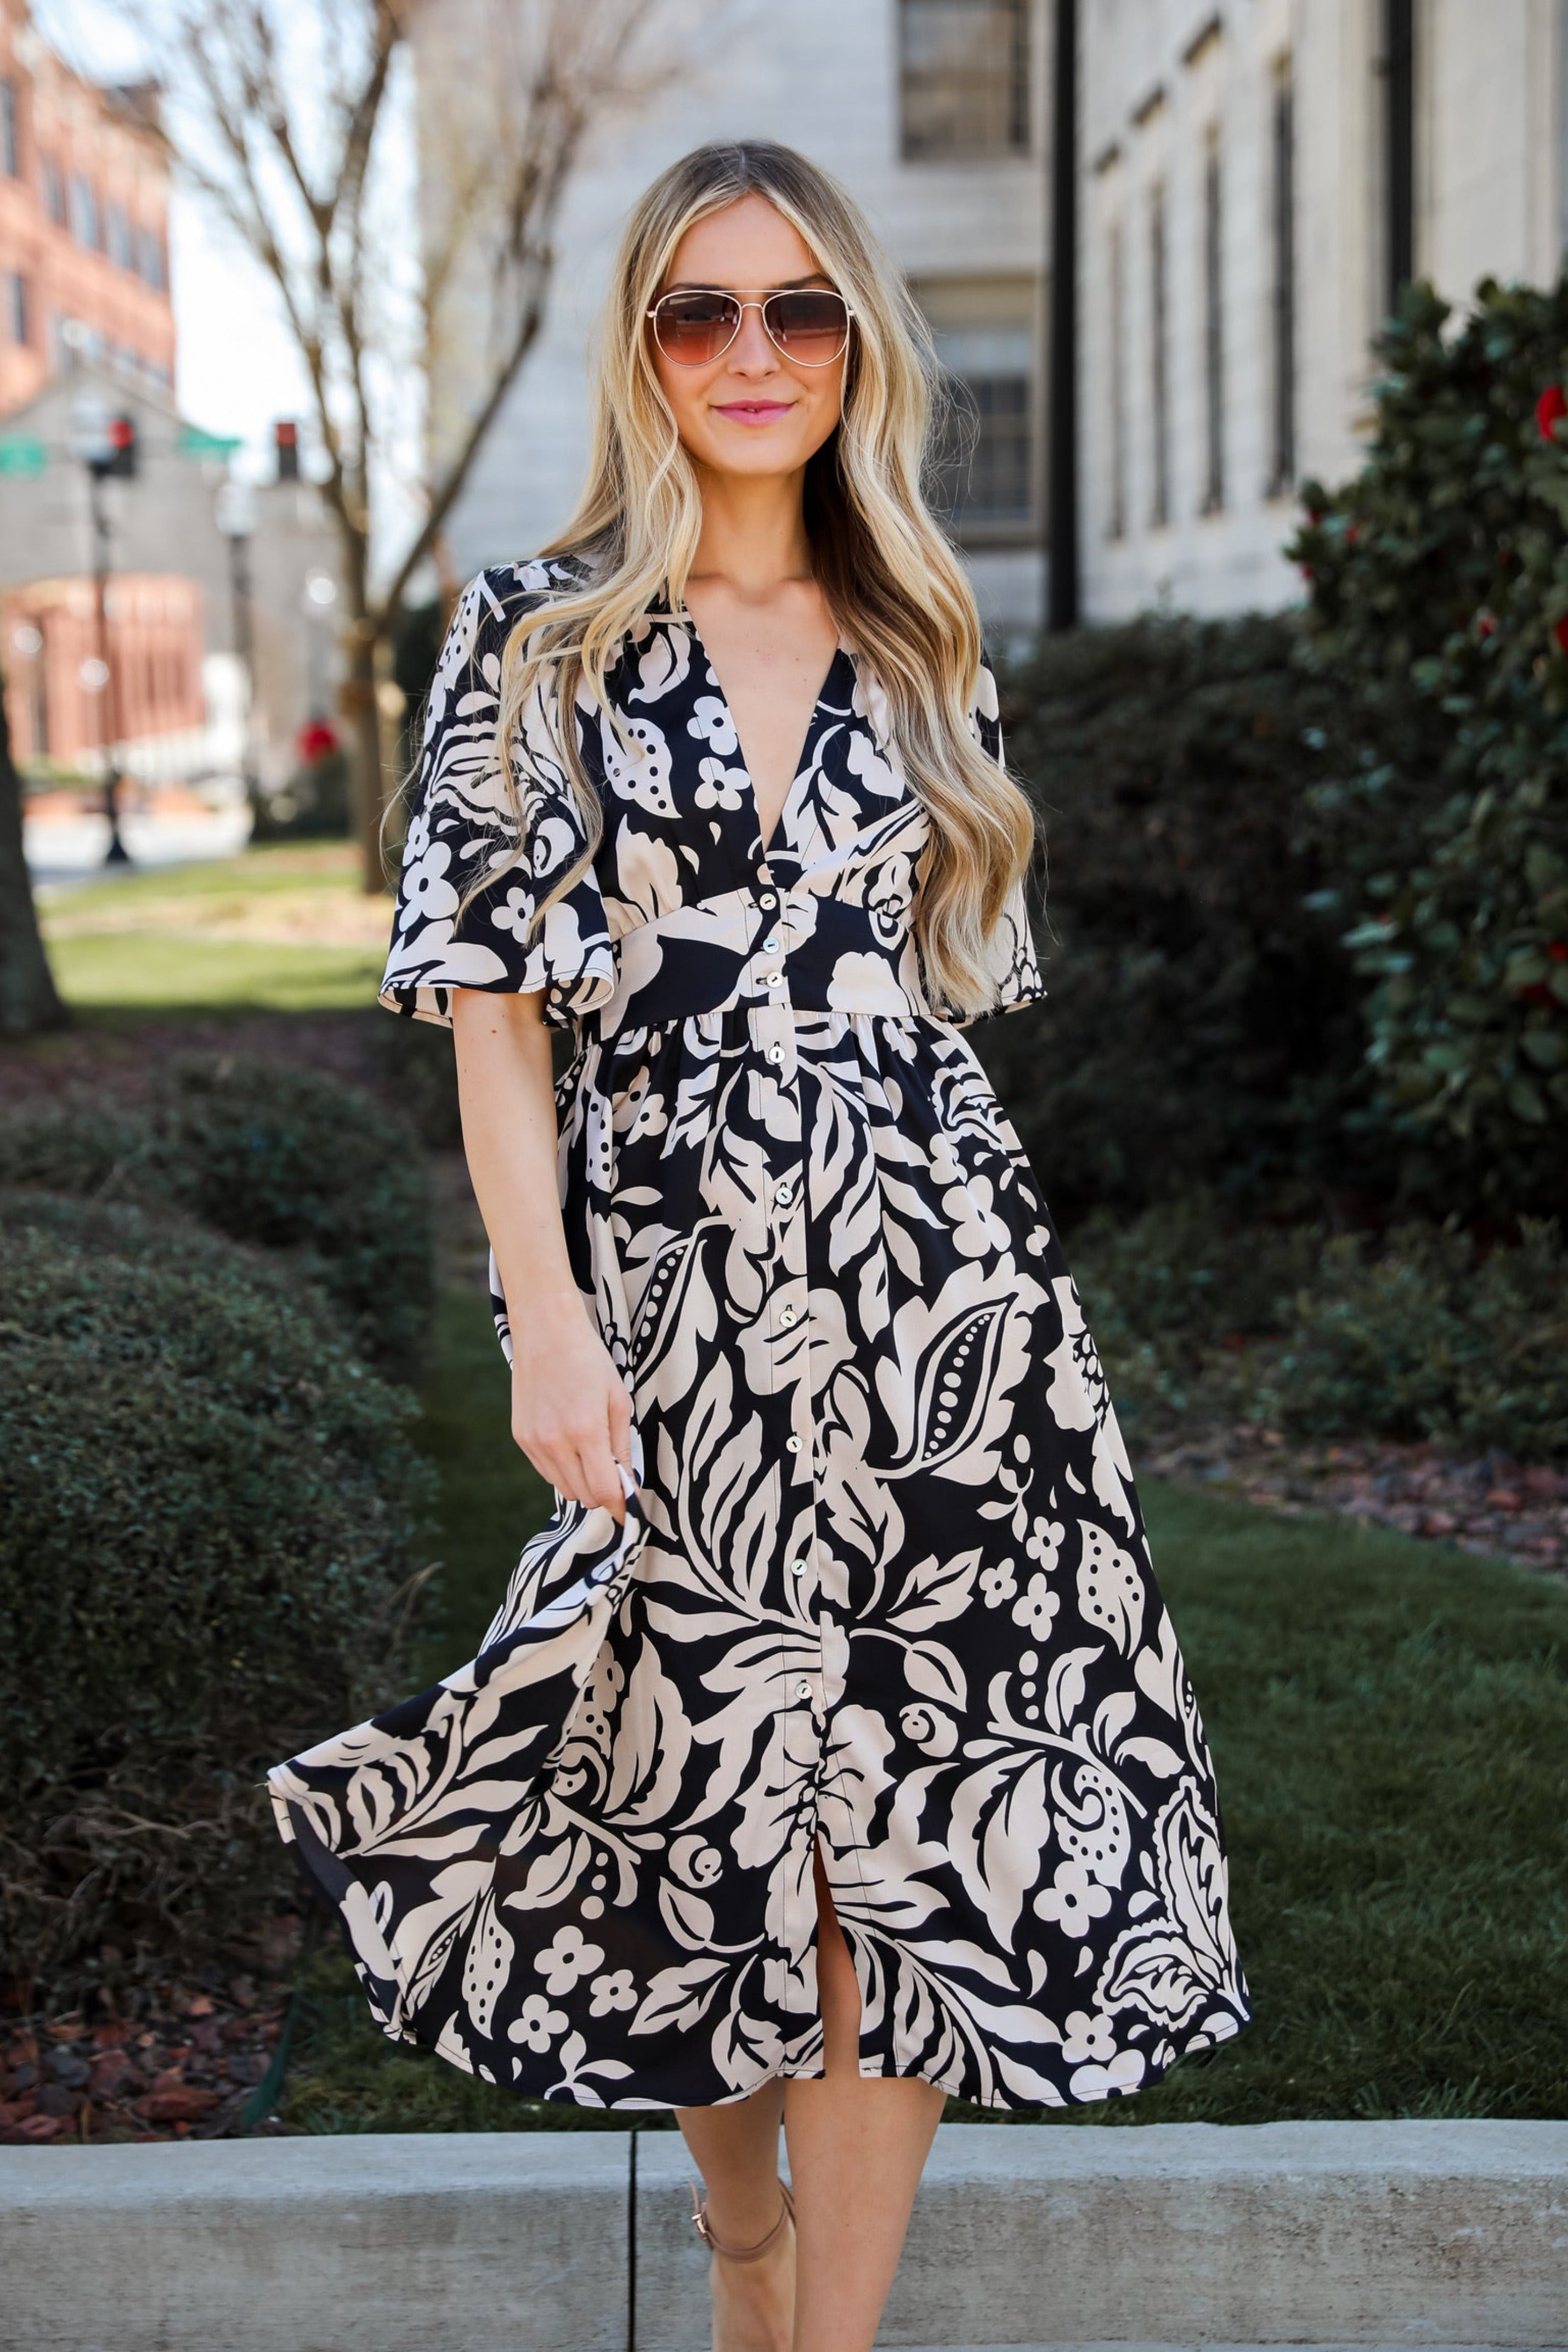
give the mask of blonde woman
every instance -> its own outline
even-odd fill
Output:
[[[436,671],[383,1003],[455,1029],[466,1154],[489,1236],[517,1442],[558,1493],[476,1661],[432,1691],[272,1774],[281,1829],[336,1901],[383,2027],[530,2098],[675,2111],[701,2179],[719,2352],[862,2352],[872,2345],[945,2095],[998,2110],[1104,2100],[1239,2031],[1249,2011],[1229,1932],[1214,1783],[1197,1714],[1152,1574],[1125,1455],[1070,1278],[1024,1156],[960,1027],[1042,993],[1024,903],[1031,814],[1005,769],[970,588],[921,495],[928,374],[916,314],[851,200],[799,154],[754,142],[694,152],[653,184],[626,231],[601,338],[588,494],[555,547],[471,583]],[[552,1088],[550,1030],[564,1026],[575,1057]]]

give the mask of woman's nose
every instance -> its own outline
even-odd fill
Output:
[[[732,371],[747,374],[775,372],[779,363],[779,355],[763,322],[760,308],[747,307],[743,312],[739,331],[727,356]]]

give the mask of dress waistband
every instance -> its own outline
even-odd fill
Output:
[[[737,891],[681,907],[625,931],[614,943],[616,983],[612,996],[587,1019],[603,1040],[625,1029],[657,1025],[733,1007],[764,1011],[838,1012],[929,1020],[937,1018],[923,992],[907,908],[876,908],[813,892],[803,886],[781,892],[777,908],[764,909],[750,891]]]

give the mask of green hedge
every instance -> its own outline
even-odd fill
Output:
[[[1431,1439],[1466,1454],[1495,1449],[1522,1461],[1568,1461],[1568,1252],[1557,1224],[1528,1222],[1518,1244],[1489,1248],[1459,1229],[1407,1223],[1378,1234],[1331,1234],[1321,1227],[1243,1225],[1228,1217],[1210,1194],[1159,1205],[1130,1222],[1102,1212],[1071,1235],[1074,1271],[1122,1416],[1134,1425],[1173,1431],[1183,1423],[1231,1420],[1285,1429],[1303,1438]]]
[[[255,1253],[187,1224],[158,1222],[139,1210],[12,1193],[0,1202],[0,1767],[9,1796],[5,1830],[5,1969],[56,1986],[118,1972],[198,1940],[208,1948],[254,1924],[281,1864],[256,1783],[261,1767],[390,1697],[398,1686],[393,1655],[422,1561],[422,1526],[433,1501],[430,1474],[409,1440],[413,1402],[370,1370],[323,1308]]]
[[[234,1238],[291,1253],[301,1272],[320,1285],[347,1319],[364,1351],[382,1368],[406,1374],[416,1360],[432,1303],[434,1239],[427,1173],[413,1132],[361,1090],[317,1073],[241,1055],[185,1058],[171,1066],[145,1111],[111,1112],[78,1103],[14,1121],[0,1143],[0,1183],[178,1207]]]
[[[1061,1217],[1102,1205],[1133,1208],[1210,1182],[1247,1201],[1290,1183],[1313,1197],[1348,1181],[1375,1181],[1346,1150],[1342,1124],[1362,1082],[1358,989],[1340,937],[1346,927],[1309,811],[1309,793],[1335,767],[1340,714],[1336,691],[1302,667],[1291,621],[1254,616],[1224,624],[1147,619],[1045,641],[1037,658],[1003,676],[1003,723],[1009,764],[1031,784],[1043,814],[1050,864],[1046,1002],[979,1026],[972,1034]]]

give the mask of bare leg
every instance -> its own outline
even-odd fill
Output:
[[[793,2352],[872,2352],[883,2305],[899,2260],[915,2194],[944,2105],[944,2093],[923,2080],[861,2077],[859,2071],[860,1997],[853,1967],[827,1886],[819,1850],[817,1860],[819,1991],[824,2032],[824,2075],[821,2080],[791,2079],[785,2087],[785,2126],[800,2230]]]
[[[705,2186],[711,2226],[716,2237],[728,2247],[749,2247],[761,2242],[779,2217],[779,2136],[783,2106],[783,2084],[773,2081],[741,2103],[675,2110],[677,2119]],[[753,2263],[737,2263],[715,2255],[710,2269],[714,2317],[712,2342],[716,2352],[792,2352],[796,2235],[787,2226],[766,2253]]]

